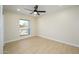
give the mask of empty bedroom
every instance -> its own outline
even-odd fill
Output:
[[[74,53],[78,54],[79,52],[79,6],[77,5],[3,5],[3,9],[4,29],[4,44],[3,53],[6,54],[76,54]]]

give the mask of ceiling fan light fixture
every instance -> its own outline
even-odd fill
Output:
[[[41,11],[38,10],[38,5],[35,5],[33,10],[27,9],[25,7],[25,10],[28,10],[32,12],[29,14],[34,14],[32,15],[37,16],[41,14],[39,13],[45,13],[46,11],[41,10],[43,11],[39,10]]]
[[[34,15],[37,15],[37,12],[34,12]]]

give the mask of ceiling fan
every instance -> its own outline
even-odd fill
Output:
[[[38,11],[38,5],[35,5],[33,10],[28,9],[24,8],[26,10],[31,11],[31,13],[29,14],[40,15],[40,13],[45,13],[47,11]]]

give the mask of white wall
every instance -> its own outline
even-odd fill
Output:
[[[3,21],[2,10],[2,6],[0,6],[0,53],[3,53]]]
[[[41,17],[41,18],[38,19],[38,28],[39,36],[40,36],[53,39],[57,41],[64,42],[65,43],[79,47],[79,7],[73,7],[71,8],[66,9],[56,12],[57,13],[52,13]]]
[[[35,36],[36,34],[36,28],[35,24],[36,22],[33,17],[31,17],[24,15],[11,12],[7,11],[4,12],[4,16],[5,28],[5,41],[4,39],[5,43],[8,42],[17,40],[25,38],[26,37],[21,37],[19,36],[20,32],[19,34],[19,29],[18,27],[19,25],[18,26],[19,22],[18,24],[19,20],[19,19],[26,18],[24,19],[30,20],[31,24],[31,36]]]

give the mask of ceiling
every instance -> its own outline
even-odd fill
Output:
[[[9,11],[17,13],[24,14],[30,16],[35,16],[33,14],[29,14],[32,12],[24,9],[24,8],[33,10],[35,5],[4,5],[3,8],[4,11]],[[72,5],[37,5],[39,6],[38,10],[45,10],[47,12],[45,13],[40,13],[40,16],[43,15],[47,14],[52,12],[52,13],[66,8],[72,7]],[[17,11],[17,9],[20,9],[20,11]]]

